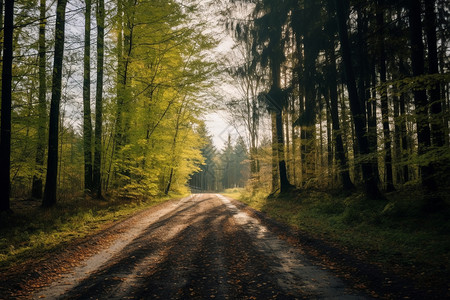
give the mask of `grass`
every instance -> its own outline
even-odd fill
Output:
[[[37,205],[22,205],[11,214],[1,214],[0,219],[0,271],[34,258],[39,258],[45,253],[59,249],[71,241],[95,233],[115,221],[121,220],[134,213],[167,200],[169,198],[161,198],[144,201],[123,201],[115,200],[103,201],[82,197],[60,203],[49,209],[43,209]]]
[[[300,191],[287,195],[280,195],[270,196],[262,191],[251,191],[242,188],[239,194],[238,190],[224,193],[241,201],[258,210],[265,212],[271,217],[291,226],[305,231],[314,236],[324,238],[346,247],[357,249],[362,253],[366,253],[371,261],[389,266],[399,266],[410,269],[417,273],[440,276],[448,276],[450,265],[450,206],[448,194],[443,194],[446,199],[440,210],[433,212],[424,211],[423,195],[419,191],[407,190],[388,194],[386,200],[378,200],[372,201],[365,199],[361,193],[346,194],[326,192],[314,190]]]

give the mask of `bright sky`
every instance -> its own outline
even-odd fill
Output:
[[[229,124],[227,120],[230,118],[226,110],[217,110],[206,115],[204,119],[210,134],[213,138],[213,142],[216,148],[219,150],[223,149],[224,145],[228,139],[228,135],[230,135],[233,143],[234,143],[239,135],[234,127]],[[219,21],[218,11],[213,12],[213,13],[205,15],[211,25],[208,29],[219,41],[219,45],[214,50],[212,54],[215,60],[219,60],[227,54],[231,50],[234,45],[234,41],[230,35]],[[221,93],[226,93],[233,89],[225,83],[220,87],[216,87],[216,89],[221,91]],[[220,9],[220,6],[208,6],[207,10],[216,10]],[[223,99],[229,99],[233,97],[232,93],[231,95],[223,95]]]
[[[235,143],[239,135],[235,128],[226,122],[227,118],[227,111],[218,111],[208,114],[205,118],[205,122],[210,133],[213,137],[213,142],[215,146],[218,150],[222,150],[227,140],[229,135],[230,135],[233,144]]]

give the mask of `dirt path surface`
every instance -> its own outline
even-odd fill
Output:
[[[257,220],[236,207],[231,200],[219,195],[207,194],[197,194],[141,213],[128,222],[128,226],[123,226],[108,245],[95,254],[80,258],[79,264],[46,286],[25,297],[53,299],[368,299],[360,292],[347,288],[343,281],[322,267],[313,264],[297,249],[279,238]]]

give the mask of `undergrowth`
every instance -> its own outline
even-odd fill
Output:
[[[74,239],[81,238],[94,233],[115,221],[120,220],[138,211],[167,200],[167,198],[150,199],[143,201],[117,200],[98,200],[87,197],[79,197],[56,205],[49,209],[43,209],[34,201],[24,204],[25,200],[19,203],[20,207],[15,209],[13,213],[7,214],[3,213],[0,217],[0,270],[19,264],[29,259],[41,257],[45,253],[59,249]]]

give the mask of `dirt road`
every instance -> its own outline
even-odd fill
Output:
[[[257,220],[238,209],[230,200],[220,195],[208,194],[196,194],[153,210],[147,214],[141,214],[139,220],[130,227],[125,229],[109,247],[81,262],[79,266],[47,287],[36,292],[32,298],[63,299],[320,299],[365,299],[368,298],[346,287],[343,282],[325,269],[312,264],[294,248],[278,238]]]

